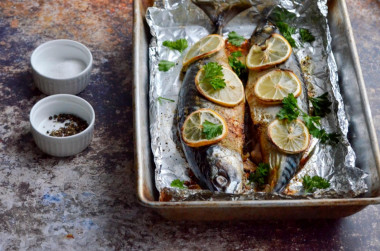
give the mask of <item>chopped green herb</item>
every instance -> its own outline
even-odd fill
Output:
[[[294,39],[293,39],[291,35],[296,33],[297,29],[287,24],[292,22],[292,20],[296,18],[295,14],[290,12],[285,9],[278,7],[277,7],[272,11],[271,15],[271,19],[276,23],[276,25],[282,34],[288,41],[292,47],[297,48],[296,43]],[[297,30],[300,35],[300,42],[303,43],[308,42],[312,42],[316,39],[315,38],[308,29],[301,28]]]
[[[175,62],[173,62],[165,60],[161,60],[158,65],[159,67],[159,71],[163,71],[166,72],[171,68],[174,66],[175,66]]]
[[[320,116],[310,116],[299,108],[297,104],[297,100],[292,93],[282,100],[283,106],[277,114],[277,118],[281,120],[287,119],[289,122],[295,120],[301,114],[305,124],[308,129],[310,134],[316,138],[320,139],[322,144],[328,144],[333,145],[339,142],[340,134],[336,133],[332,133],[328,134],[324,129],[321,129]]]
[[[291,35],[296,33],[296,28],[293,27],[288,25],[287,23],[283,22],[279,22],[276,24],[279,29],[281,33],[285,34],[289,34]]]
[[[310,177],[309,175],[305,175],[303,179],[303,183],[302,183],[304,188],[307,193],[313,192],[316,189],[325,189],[330,187],[330,182],[325,179],[318,176],[316,176]]]
[[[242,56],[242,52],[240,51],[234,51],[236,52],[232,52],[231,55],[231,56],[236,57],[241,57]]]
[[[210,62],[203,67],[204,71],[204,75],[201,81],[203,83],[207,83],[211,85],[215,90],[223,89],[226,85],[226,84],[223,78],[222,66],[219,64],[215,62]]]
[[[272,11],[271,15],[271,19],[275,22],[281,22],[285,20],[288,21],[290,21],[296,18],[296,14],[292,13],[285,9],[283,8],[277,7]]]
[[[228,60],[229,60],[229,64],[234,72],[235,72],[240,78],[242,74],[245,73],[246,69],[246,65],[245,65],[239,60],[235,57],[229,57]]]
[[[340,141],[341,135],[338,133],[326,133],[326,132],[323,128],[321,131],[320,137],[322,145],[323,144],[335,145],[336,144]]]
[[[181,53],[188,47],[188,43],[186,39],[178,39],[180,40],[173,41],[169,41],[167,40],[163,42],[163,45],[173,50],[177,50],[181,52]]]
[[[272,11],[271,15],[271,19],[276,23],[276,25],[282,34],[292,47],[297,48],[296,43],[294,39],[293,39],[291,35],[296,33],[296,29],[295,28],[290,26],[287,22],[288,22],[296,18],[295,14],[290,12],[285,9],[278,7],[277,7]]]
[[[269,164],[264,163],[260,163],[257,168],[255,172],[250,174],[248,179],[250,183],[255,183],[260,187],[267,183],[267,179],[269,174],[269,170],[270,168]]]
[[[323,117],[327,114],[329,114],[331,111],[330,107],[332,103],[328,98],[328,94],[327,92],[322,95],[314,98],[310,96],[310,100],[313,106],[313,115]]]
[[[161,105],[163,101],[175,102],[175,100],[170,99],[159,96],[157,99],[158,100]]]
[[[226,85],[225,80],[221,78],[214,78],[209,81],[209,84],[216,90],[223,89]]]
[[[310,31],[306,29],[300,28],[299,31],[300,36],[301,40],[301,42],[306,43],[304,42],[308,42],[310,43],[314,41],[315,39],[315,38],[311,33]]]
[[[246,72],[246,65],[241,61],[237,59],[237,57],[241,57],[242,55],[241,51],[236,51],[230,54],[232,55],[228,58],[229,64],[235,73],[240,77]]]
[[[336,133],[328,133],[323,129],[321,129],[320,118],[319,116],[310,116],[306,114],[303,114],[303,119],[307,128],[308,128],[310,134],[316,138],[320,139],[322,144],[325,144],[334,145],[338,143],[340,138],[340,134]]]
[[[202,128],[203,126],[202,132],[206,137],[208,139],[212,139],[222,134],[223,132],[223,125],[221,124],[215,124],[207,120],[206,119],[204,123],[203,121]]]
[[[283,106],[277,115],[277,118],[281,120],[287,119],[289,122],[295,120],[299,116],[300,112],[297,104],[297,100],[291,92],[287,97],[284,98],[282,102]]]
[[[242,36],[241,36],[234,31],[233,31],[228,34],[228,42],[235,46],[240,47],[245,40],[246,39]]]
[[[317,127],[320,127],[320,117],[310,116],[306,114],[303,114],[303,119],[307,128],[308,128],[310,134],[317,138],[320,138],[320,132],[321,130]]]
[[[181,189],[185,189],[186,187],[184,185],[184,181],[178,180],[180,179],[176,179],[172,181],[170,185],[172,186],[170,187],[176,187]]]
[[[295,40],[293,39],[291,35],[294,34],[295,34],[296,30],[295,28],[290,26],[286,23],[282,22],[277,22],[276,24],[278,28],[284,37],[289,43],[292,47],[297,48]]]

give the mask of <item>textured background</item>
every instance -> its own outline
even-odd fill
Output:
[[[132,80],[132,47],[133,5],[132,0],[68,0],[52,1],[38,0],[30,1],[0,0],[0,250],[23,249],[90,250],[131,249],[235,249],[262,249],[285,248],[289,249],[380,250],[380,206],[370,206],[353,216],[338,220],[298,221],[279,222],[275,221],[206,223],[168,222],[150,210],[139,205],[135,195],[135,177],[133,165]],[[29,59],[33,49],[43,42],[60,38],[79,40],[90,48],[94,57],[94,66],[90,85],[79,95],[89,101],[95,109],[97,117],[94,140],[89,148],[75,157],[65,158],[54,158],[44,155],[36,148],[29,131],[28,115],[32,105],[45,96],[34,87],[30,72]],[[377,85],[380,77],[380,2],[376,0],[346,0],[349,10],[376,128],[380,125],[379,95],[380,90]]]

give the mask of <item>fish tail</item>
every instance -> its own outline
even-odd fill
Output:
[[[231,20],[237,15],[242,12],[252,7],[252,3],[248,0],[231,1],[219,0],[215,1],[207,0],[192,0],[192,2],[205,12],[205,13],[210,19],[213,22],[215,30],[214,32],[218,34],[222,34],[222,28]]]
[[[298,169],[300,158],[299,154],[295,155],[287,155],[279,153],[271,153],[269,156],[270,174],[269,179],[269,183],[272,191],[277,193],[282,191],[289,182],[292,177],[294,176]]]

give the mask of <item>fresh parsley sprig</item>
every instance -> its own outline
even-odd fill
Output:
[[[282,102],[283,106],[279,112],[278,111],[277,118],[281,120],[287,119],[290,122],[296,119],[297,119],[300,114],[300,109],[298,108],[297,101],[292,92],[286,97],[284,98]]]
[[[177,39],[179,40],[171,41],[167,40],[163,42],[163,46],[165,46],[173,50],[177,50],[182,53],[188,46],[188,43],[186,39]]]
[[[242,56],[242,52],[240,51],[234,51],[236,52],[232,52],[231,55],[231,56],[236,57],[241,57]]]
[[[224,78],[223,80],[224,75],[222,71],[222,66],[219,64],[215,62],[208,62],[203,68],[204,72],[204,76],[201,80],[202,83],[206,83],[210,84],[213,88],[214,90],[218,90],[223,89],[226,85]]]
[[[302,28],[300,28],[299,31],[301,42],[306,43],[304,42],[308,42],[310,43],[314,41],[315,39],[315,38],[311,33],[309,30]]]
[[[327,92],[317,97],[310,97],[309,99],[313,106],[313,115],[322,117],[330,113],[331,111],[330,107],[332,103],[328,98],[328,94]]]
[[[176,63],[171,61],[163,60],[161,60],[158,65],[159,71],[163,71],[165,72],[169,71],[172,67],[174,67]]]
[[[288,41],[292,47],[296,48],[297,46],[295,41],[292,36],[292,35],[297,33],[297,28],[290,26],[289,21],[290,23],[297,17],[296,14],[292,13],[285,9],[278,7],[277,7],[272,11],[271,15],[271,19],[276,25],[282,34]],[[300,41],[302,44],[307,42],[311,43],[316,39],[308,29],[300,28],[298,32],[300,36]]]
[[[159,96],[157,99],[160,104],[164,103],[163,102],[163,101],[174,102],[176,101],[174,100]]]
[[[244,74],[245,74],[247,69],[245,64],[237,58],[242,56],[242,52],[240,51],[236,51],[230,54],[232,55],[228,58],[229,64],[235,73],[240,77]]]
[[[319,176],[315,176],[311,177],[309,175],[305,175],[302,183],[304,188],[307,193],[313,192],[316,189],[325,189],[330,187],[330,182],[325,179]]]
[[[180,179],[176,179],[172,181],[170,185],[171,187],[175,187],[181,189],[185,189],[186,187],[184,185],[184,181],[178,180]]]
[[[239,47],[240,47],[245,40],[245,38],[234,31],[233,31],[228,34],[228,42],[233,45]]]
[[[329,144],[333,145],[339,142],[340,135],[336,133],[328,133],[323,129],[321,129],[320,116],[310,116],[306,113],[300,109],[297,103],[297,100],[292,93],[285,97],[282,102],[283,106],[280,110],[277,115],[276,115],[278,119],[282,120],[286,119],[290,122],[296,119],[301,115],[307,128],[308,128],[310,134],[316,138],[320,139],[322,144]],[[325,106],[328,103],[324,103]]]
[[[288,25],[287,23],[283,22],[277,22],[276,25],[280,31],[281,33],[293,48],[297,48],[295,40],[292,37],[292,35],[296,33],[296,29],[295,28]]]
[[[223,125],[221,124],[215,124],[207,120],[205,120],[202,124],[202,132],[205,136],[208,139],[212,139],[222,134],[223,132]]]
[[[262,187],[263,185],[267,183],[269,172],[270,167],[269,164],[264,163],[260,163],[254,173],[250,173],[248,179],[250,183],[255,183],[259,186],[257,187]]]
[[[290,12],[287,10],[283,8],[277,7],[275,7],[272,12],[271,15],[271,19],[275,22],[280,22],[285,20],[289,21],[293,20],[297,17],[295,13]]]

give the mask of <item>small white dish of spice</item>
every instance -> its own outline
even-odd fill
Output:
[[[76,41],[64,39],[59,39],[46,42],[37,47],[31,55],[31,63],[34,81],[36,86],[44,93],[48,95],[57,94],[77,94],[85,89],[85,88],[89,83],[93,60],[90,50],[84,45]]]
[[[84,150],[90,143],[93,137],[93,133],[95,118],[95,114],[93,108],[88,102],[81,98],[70,94],[58,94],[49,96],[41,100],[34,105],[30,113],[30,119],[32,135],[38,147],[44,152],[53,156],[61,157],[74,155]]]

